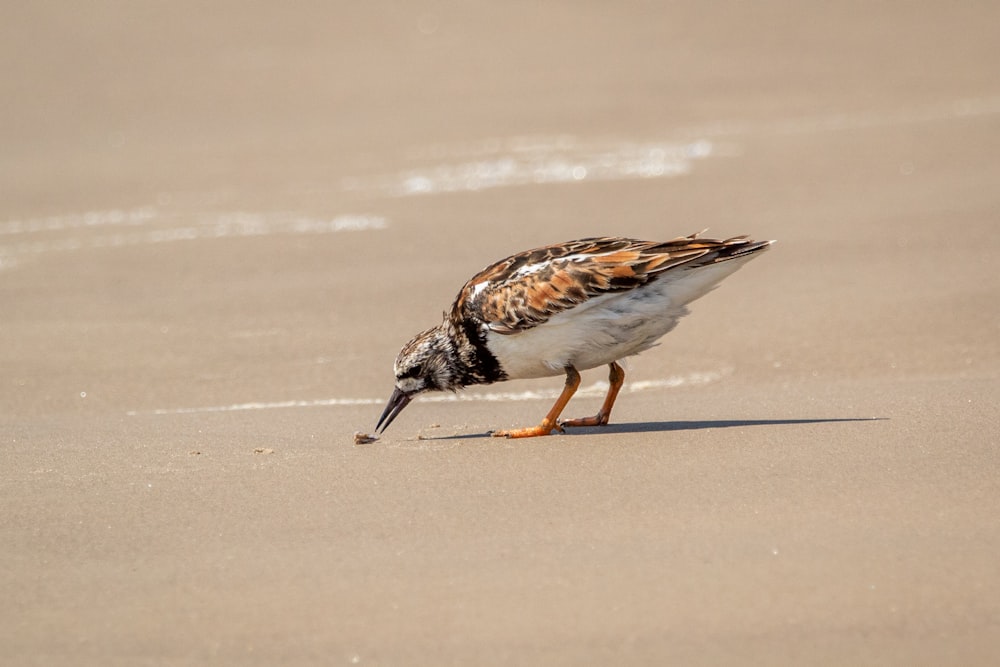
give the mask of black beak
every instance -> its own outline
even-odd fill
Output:
[[[376,426],[376,433],[383,432],[406,406],[411,401],[412,395],[404,393],[400,389],[396,388],[389,400]]]

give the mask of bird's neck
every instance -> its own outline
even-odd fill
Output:
[[[487,384],[508,379],[495,356],[491,353],[486,344],[486,330],[476,322],[467,318],[446,318],[442,325],[453,348],[455,362],[459,370],[459,377],[462,387],[478,384]]]

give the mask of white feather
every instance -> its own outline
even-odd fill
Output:
[[[482,291],[489,287],[490,283],[489,281],[483,281],[474,285],[471,297],[474,298],[478,296]]]

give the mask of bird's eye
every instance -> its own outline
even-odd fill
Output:
[[[422,372],[422,364],[418,364],[406,370],[406,371],[399,376],[399,379],[414,378],[419,377]]]

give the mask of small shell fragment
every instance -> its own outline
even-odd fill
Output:
[[[374,442],[378,440],[378,437],[374,435],[358,432],[354,432],[354,444],[357,445],[369,444]]]

